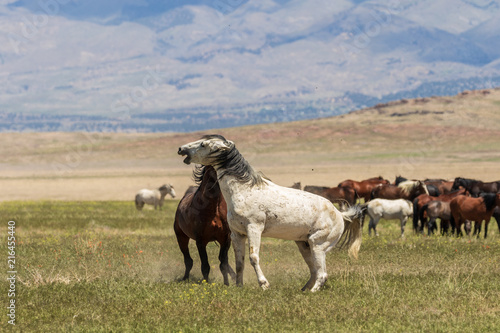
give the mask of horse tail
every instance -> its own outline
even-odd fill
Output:
[[[428,202],[427,204],[426,204],[420,209],[419,216],[420,219],[423,220],[425,212],[427,211],[429,204]]]
[[[362,229],[361,220],[363,217],[363,213],[365,208],[358,204],[350,207],[347,211],[341,213],[344,219],[345,224],[344,231],[342,236],[346,235],[345,236],[344,240],[340,247],[347,245],[348,249],[348,253],[350,257],[357,259],[362,239]]]
[[[355,204],[358,200],[361,201],[361,197],[360,197],[358,192],[353,188],[352,188],[354,192],[354,202]]]
[[[419,221],[418,206],[418,201],[419,201],[418,197],[414,199],[413,204],[413,228],[415,232],[418,232]]]

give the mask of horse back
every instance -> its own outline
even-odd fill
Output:
[[[450,208],[454,214],[458,214],[464,219],[476,221],[481,221],[485,219],[490,220],[493,209],[488,211],[484,203],[484,199],[480,197],[479,198],[463,196],[458,196],[450,202]]]

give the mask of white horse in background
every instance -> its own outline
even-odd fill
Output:
[[[378,236],[378,232],[376,231],[376,227],[380,219],[383,218],[387,220],[399,219],[401,224],[401,237],[404,237],[404,229],[409,216],[413,215],[413,206],[410,201],[403,199],[397,199],[393,200],[385,199],[374,199],[366,204],[366,213],[370,218],[368,230],[370,236],[372,228],[376,236]]]
[[[165,184],[160,187],[156,190],[143,189],[138,192],[135,197],[135,205],[138,210],[142,210],[145,204],[154,205],[154,209],[157,209],[158,205],[161,208],[163,205],[166,194],[170,194],[174,199],[176,195],[174,189],[171,184]]]
[[[254,267],[260,286],[264,289],[268,288],[269,284],[260,267],[259,256],[261,237],[271,237],[295,241],[310,270],[311,277],[302,290],[309,289],[313,292],[319,290],[327,280],[326,261],[326,253],[337,245],[342,236],[346,235],[344,242],[349,246],[349,255],[357,257],[361,243],[361,206],[355,206],[344,212],[338,211],[330,201],[322,197],[303,191],[279,186],[264,178],[254,170],[238,151],[232,142],[219,135],[206,135],[202,139],[186,144],[179,148],[178,154],[185,156],[184,164],[196,163],[204,165],[211,165],[216,169],[221,190],[228,207],[227,220],[232,233],[232,241],[235,253],[237,284],[242,286],[246,238],[248,238],[250,264]]]

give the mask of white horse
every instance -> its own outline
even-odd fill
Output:
[[[161,208],[163,205],[166,194],[170,194],[174,199],[176,195],[174,189],[171,184],[166,184],[155,190],[143,189],[138,192],[135,197],[135,205],[138,210],[142,210],[145,204],[154,205],[154,209],[157,209],[158,205]]]
[[[399,219],[401,224],[401,237],[404,237],[404,229],[409,216],[413,215],[413,206],[411,202],[407,200],[403,199],[390,200],[388,199],[374,199],[366,204],[366,212],[370,218],[368,230],[370,236],[372,228],[374,232],[378,237],[378,232],[376,231],[376,227],[380,219],[383,218],[389,220],[395,219]]]
[[[178,154],[185,156],[184,164],[196,163],[204,165],[211,165],[216,169],[222,193],[227,203],[228,211],[227,217],[235,253],[237,280],[237,285],[243,285],[243,275],[246,238],[248,238],[250,263],[254,267],[260,286],[264,289],[268,288],[269,284],[260,267],[259,256],[261,237],[271,237],[295,241],[310,270],[311,277],[302,290],[309,289],[313,292],[319,290],[327,280],[326,261],[326,253],[337,245],[342,236],[346,235],[344,243],[348,243],[350,256],[357,257],[361,243],[361,231],[360,218],[362,214],[360,206],[355,206],[344,212],[339,212],[329,200],[313,194],[294,189],[279,186],[257,174],[235,147],[234,143],[219,135],[206,135],[202,139],[186,144],[179,148]]]

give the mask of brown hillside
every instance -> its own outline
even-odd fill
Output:
[[[412,178],[451,178],[460,176],[491,180],[500,179],[500,89],[464,92],[452,97],[436,97],[390,102],[336,117],[288,123],[260,125],[208,131],[221,134],[236,142],[238,148],[257,170],[261,170],[276,182],[285,186],[297,181],[307,184],[334,186],[345,178],[360,179],[381,175],[392,180],[399,174]],[[145,187],[157,187],[166,182],[174,184],[179,195],[191,184],[191,166],[185,166],[176,152],[179,145],[198,139],[204,132],[183,134],[67,133],[2,133],[0,151],[2,158],[0,183],[3,189],[0,200],[25,199],[102,199],[131,200],[138,189]]]

